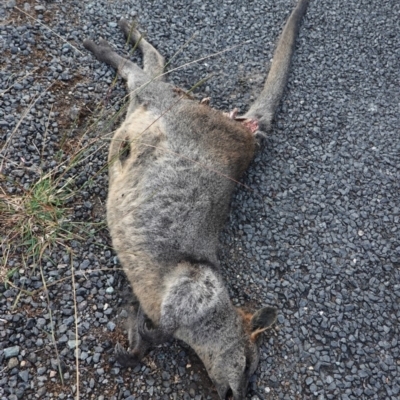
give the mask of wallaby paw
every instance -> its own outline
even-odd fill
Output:
[[[130,37],[135,29],[136,28],[136,24],[135,22],[131,24],[124,18],[122,18],[118,21],[118,25],[119,27],[123,32],[126,36],[126,37]]]
[[[97,44],[93,41],[89,39],[85,39],[83,43],[83,46],[92,53],[100,60],[104,60],[106,54],[113,50],[107,41],[103,39],[99,39],[99,44]]]
[[[135,353],[127,351],[120,343],[117,343],[114,349],[114,353],[115,357],[117,363],[121,365],[121,367],[126,368],[130,367],[132,368],[136,367],[139,363],[140,361],[138,357]]]
[[[132,28],[131,27],[129,23],[126,19],[122,17],[118,22],[118,26],[125,32],[126,31],[130,32],[128,31]]]
[[[95,52],[97,46],[93,41],[89,39],[85,39],[83,42],[83,46],[88,50],[93,53]]]

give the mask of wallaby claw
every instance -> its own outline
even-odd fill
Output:
[[[234,119],[236,119],[238,112],[239,111],[238,108],[234,108],[231,112],[230,110],[229,117],[229,118]]]
[[[136,354],[132,352],[128,351],[119,343],[115,344],[114,353],[117,362],[122,366],[120,367],[126,368],[130,367],[132,368],[136,367],[139,363],[140,361]]]
[[[228,112],[224,112],[223,114],[229,118],[235,120],[237,119],[238,109],[236,108],[235,107],[232,111]]]

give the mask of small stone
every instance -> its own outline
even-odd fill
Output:
[[[6,348],[3,350],[4,356],[7,359],[12,357],[16,357],[19,353],[20,351],[20,347],[18,346],[14,346],[12,347]]]
[[[19,364],[18,358],[14,357],[11,357],[7,365],[9,369],[11,369],[17,367]]]
[[[79,340],[68,340],[68,346],[70,349],[74,349],[81,344],[81,341]]]
[[[37,357],[35,353],[30,353],[29,355],[28,353],[27,360],[30,362],[34,364],[35,362],[36,364],[37,358]]]
[[[331,384],[333,381],[334,380],[332,376],[328,375],[326,378],[326,382],[329,384]]]
[[[269,377],[270,381],[270,385],[275,388],[279,386],[278,378],[274,375],[272,375]]]
[[[23,386],[18,387],[15,392],[18,399],[23,399],[24,397],[25,385],[21,385]]]
[[[361,378],[365,378],[369,376],[368,372],[364,370],[360,370],[358,373],[358,376]]]
[[[107,328],[109,331],[113,331],[115,330],[116,324],[114,322],[110,321],[107,324]]]
[[[17,5],[15,0],[9,0],[6,4],[6,8],[12,8],[16,6]]]
[[[23,177],[25,173],[25,171],[20,169],[16,169],[12,171],[13,175],[20,177]]]
[[[310,391],[314,394],[317,390],[317,386],[315,384],[311,384],[310,387]]]
[[[24,382],[28,382],[29,376],[29,372],[27,370],[23,370],[18,373],[18,375],[21,379]]]
[[[164,380],[168,380],[170,379],[170,375],[167,371],[163,371],[161,374],[162,379]]]
[[[80,111],[80,109],[74,106],[70,109],[69,116],[72,121],[74,121],[78,118]]]
[[[80,267],[81,269],[85,269],[89,267],[90,266],[90,262],[89,260],[84,260],[80,265]]]

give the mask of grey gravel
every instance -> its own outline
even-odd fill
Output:
[[[81,343],[81,341],[80,340],[76,341],[78,340],[69,340],[67,344],[70,349],[75,349],[78,344],[78,347]]]
[[[259,368],[250,383],[248,399],[399,399],[400,393],[400,138],[399,134],[400,4],[397,0],[312,1],[301,31],[288,85],[272,135],[268,137],[234,196],[231,215],[221,238],[221,260],[233,302],[238,305],[273,305],[279,308],[278,325],[264,335]],[[0,146],[8,141],[7,151],[1,152],[1,188],[13,195],[29,189],[42,173],[62,167],[81,138],[84,145],[114,129],[105,122],[122,108],[126,91],[120,79],[111,87],[116,72],[93,58],[82,46],[83,39],[104,37],[124,55],[128,50],[116,24],[121,15],[131,20],[136,16],[150,41],[169,59],[186,43],[185,47],[172,61],[171,69],[236,45],[240,47],[171,73],[169,79],[187,89],[212,73],[214,77],[195,91],[197,98],[211,97],[211,106],[225,110],[239,108],[243,113],[260,90],[281,26],[293,6],[292,0],[262,1],[167,1],[123,0],[17,2],[20,7],[37,19],[30,19],[15,8],[16,2],[9,0],[0,6]],[[44,291],[39,268],[18,255],[7,258],[13,286],[0,285],[0,399],[73,399],[76,393],[75,340],[79,340],[80,399],[217,399],[202,365],[188,347],[173,341],[152,350],[144,363],[126,372],[114,365],[113,348],[116,342],[125,340],[124,323],[129,312],[122,293],[127,285],[105,229],[94,227],[92,234],[67,242],[73,252],[72,257],[62,244],[45,253],[42,265],[50,303]],[[77,194],[68,204],[73,222],[103,223],[108,177],[102,169],[107,157],[105,136],[95,151],[64,176],[74,177]],[[106,112],[93,132],[84,134],[98,103]],[[71,276],[71,262],[75,271],[75,292],[78,310],[78,338],[75,332],[75,314]],[[140,55],[134,54],[132,60],[141,63]],[[24,289],[21,295],[14,286]]]
[[[18,346],[12,346],[14,347],[9,347],[4,349],[3,352],[4,358],[8,359],[9,358],[14,357],[18,355],[20,351],[20,347]]]

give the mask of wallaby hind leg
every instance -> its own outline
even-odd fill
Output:
[[[276,49],[273,56],[273,60],[263,89],[257,99],[244,116],[246,118],[257,120],[259,125],[259,130],[266,133],[271,131],[273,119],[284,92],[288,78],[291,60],[294,52],[296,40],[302,19],[308,7],[309,0],[298,0],[296,7],[292,12],[287,21],[280,36]]]
[[[134,45],[138,45],[143,54],[144,71],[148,76],[154,80],[164,80],[163,74],[164,70],[165,60],[163,56],[148,42],[144,39],[140,33],[133,26],[129,25],[128,21],[122,18],[118,24],[121,29],[130,42]]]
[[[133,111],[138,106],[136,93],[137,89],[144,85],[149,81],[149,77],[145,74],[143,70],[134,63],[118,55],[105,40],[101,39],[99,41],[99,45],[95,44],[92,40],[86,40],[82,43],[86,49],[93,53],[98,60],[106,63],[116,69],[121,77],[127,81],[127,85],[130,93],[130,101],[129,112]]]

